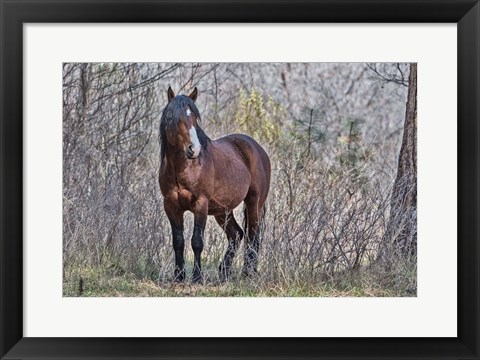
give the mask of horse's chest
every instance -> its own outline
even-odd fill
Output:
[[[180,188],[177,192],[177,199],[180,206],[185,210],[190,210],[193,206],[196,200],[192,193],[188,190],[184,188]]]

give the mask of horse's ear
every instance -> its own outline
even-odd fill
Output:
[[[195,102],[197,98],[198,92],[197,88],[195,87],[191,94],[188,96]]]
[[[168,102],[169,102],[175,97],[175,93],[173,91],[169,85],[169,87],[167,92],[168,98]]]

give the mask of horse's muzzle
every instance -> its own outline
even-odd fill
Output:
[[[196,148],[195,148],[193,144],[189,146],[188,147],[185,152],[186,157],[189,159],[194,159],[198,157],[200,153],[200,147]]]

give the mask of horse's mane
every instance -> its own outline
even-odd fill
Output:
[[[210,139],[200,127],[199,122],[201,119],[198,109],[192,99],[185,95],[180,95],[173,98],[167,105],[163,111],[160,123],[160,129],[159,133],[161,162],[163,163],[166,153],[167,140],[166,137],[166,129],[169,128],[177,129],[180,119],[181,112],[184,111],[188,105],[197,118],[197,126],[196,124],[197,135],[203,150],[206,150]]]

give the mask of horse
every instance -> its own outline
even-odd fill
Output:
[[[201,260],[207,216],[212,215],[226,234],[228,241],[226,252],[218,270],[221,281],[229,279],[232,272],[232,262],[240,243],[245,236],[244,264],[241,273],[243,277],[250,277],[257,273],[258,254],[260,243],[259,235],[270,185],[271,167],[269,157],[263,148],[252,138],[243,134],[231,134],[212,141],[199,126],[201,118],[196,102],[198,91],[196,87],[189,95],[175,95],[170,86],[167,91],[168,102],[163,111],[160,122],[160,159],[159,183],[163,199],[164,209],[170,223],[175,260],[174,282],[183,282],[185,278],[184,261],[184,212],[191,211],[194,217],[194,225],[191,243],[194,254],[194,261],[192,283],[202,282]],[[244,229],[240,227],[233,215],[233,210],[244,201]]]

